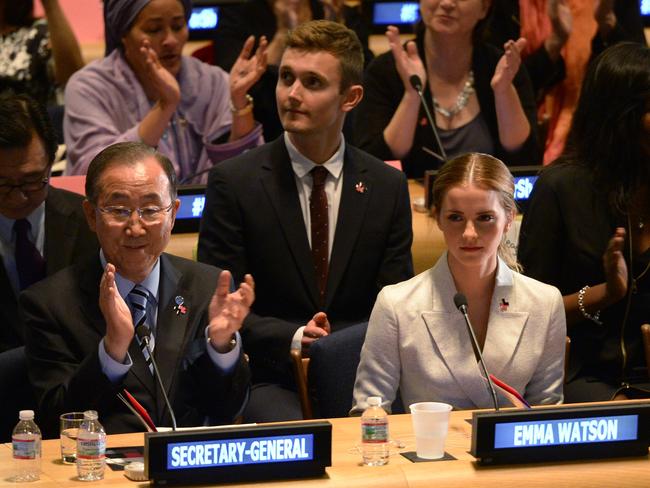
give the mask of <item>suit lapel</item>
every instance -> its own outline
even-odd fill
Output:
[[[435,345],[439,351],[449,373],[454,379],[459,389],[476,405],[491,404],[491,399],[482,372],[474,354],[465,322],[463,316],[454,306],[453,298],[457,290],[448,266],[446,253],[444,253],[433,268],[432,284],[433,282],[432,311],[422,313],[422,318]]]
[[[455,380],[460,390],[476,405],[490,404],[491,400],[479,365],[474,356],[465,323],[460,312],[432,312],[422,312],[422,317],[433,340],[439,351],[450,374]]]
[[[88,324],[96,331],[100,338],[104,337],[106,333],[106,325],[105,320],[99,306],[99,285],[103,272],[98,254],[90,258],[93,260],[81,269],[91,270],[83,276],[80,283],[82,297],[80,306]],[[155,390],[152,376],[149,369],[139,348],[137,341],[134,336],[128,351],[133,363],[127,375],[126,384],[129,376],[133,376],[137,382],[155,398]]]
[[[192,310],[191,296],[183,286],[182,274],[164,253],[161,257],[161,272],[159,292],[158,314],[156,328],[156,346],[154,352],[162,382],[168,395],[172,389],[175,372],[179,369],[188,333],[188,318],[190,314],[176,314],[174,308],[176,304],[175,299],[178,295],[183,298],[183,303],[188,309]],[[165,407],[164,403],[157,402],[159,411],[158,418],[162,418],[162,412]]]
[[[490,322],[491,326],[488,329],[483,354],[487,366],[490,373],[502,379],[508,376],[507,368],[511,367],[511,362],[519,343],[525,325],[529,316],[529,312],[507,311],[501,311],[497,301],[495,301],[496,295],[495,296],[490,313]]]
[[[351,157],[349,147],[346,147],[343,170],[343,177],[340,204],[330,262],[326,295],[326,310],[332,301],[336,291],[347,268],[349,260],[353,251],[362,226],[373,189],[372,181],[368,179],[367,170]]]
[[[75,219],[71,218],[68,202],[63,198],[57,189],[53,188],[49,188],[45,206],[45,217],[44,228],[45,232],[44,249],[44,256],[46,260],[47,276],[53,274],[54,270],[58,270],[64,268],[67,264],[72,262],[72,254],[74,250],[72,243],[76,240],[78,232],[78,227]],[[69,243],[68,245],[61,245],[61,241]]]
[[[274,209],[287,243],[288,248],[303,279],[305,286],[309,291],[314,307],[318,308],[319,298],[314,267],[306,229],[301,210],[294,174],[291,167],[290,158],[282,137],[278,137],[271,145],[271,162],[263,166],[261,182]]]
[[[442,255],[434,269],[433,279],[436,284],[433,300],[433,312],[423,312],[422,317],[451,374],[456,380],[459,387],[475,405],[490,405],[492,400],[487,389],[482,370],[475,358],[466,324],[462,315],[453,306],[453,299],[456,289],[447,264],[446,254]],[[530,313],[518,311],[512,291],[513,283],[513,273],[503,261],[499,259],[494,291],[490,306],[489,326],[486,339],[482,353],[489,373],[502,378],[507,377],[507,368],[511,367],[512,361]],[[508,304],[503,311],[500,306],[502,299]]]

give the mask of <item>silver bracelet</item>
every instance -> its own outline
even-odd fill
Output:
[[[590,314],[585,310],[584,301],[584,297],[587,291],[590,287],[586,284],[578,293],[578,308],[581,313],[583,317],[594,322],[599,325],[603,325],[601,321],[599,320],[600,316],[600,309],[594,315]]]

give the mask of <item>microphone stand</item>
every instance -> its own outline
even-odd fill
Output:
[[[439,149],[440,149],[441,155],[427,148],[423,148],[424,151],[432,155],[438,159],[444,164],[447,160],[447,156],[438,134],[435,122],[435,120],[430,111],[423,94],[423,89],[422,82],[419,76],[414,74],[410,76],[409,80],[412,86],[417,92],[429,123],[432,129],[433,134]]]
[[[463,316],[471,339],[471,342],[475,357],[481,366],[488,383],[488,390],[491,395],[495,411],[499,412],[499,407],[496,392],[491,378],[488,372],[477,340],[469,318],[467,312],[467,298],[461,293],[457,293],[454,297],[454,303]]]
[[[152,363],[154,371],[154,376],[161,391],[172,421],[172,430],[177,431],[177,425],[175,415],[170,403],[161,379],[159,371],[151,349],[149,344],[150,328],[144,324],[142,324],[136,328],[136,333],[141,342],[144,344]]]

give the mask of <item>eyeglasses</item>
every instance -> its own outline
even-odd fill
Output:
[[[165,213],[169,212],[175,203],[172,201],[169,206],[165,207],[153,206],[148,206],[134,209],[122,206],[116,206],[96,207],[100,212],[107,216],[108,219],[116,223],[122,224],[127,222],[135,211],[140,219],[144,224],[152,224],[159,223],[162,219]]]
[[[18,184],[0,184],[0,196],[6,196],[10,194],[13,190],[18,189],[22,193],[26,195],[30,193],[36,192],[41,190],[47,185],[49,181],[49,177],[45,177],[34,181],[29,181]]]

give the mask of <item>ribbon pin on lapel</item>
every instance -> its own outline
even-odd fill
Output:
[[[509,305],[508,300],[507,302],[505,298],[502,298],[500,304],[499,303],[499,308],[501,312],[507,312],[508,310]]]
[[[184,304],[184,298],[180,295],[175,297],[175,301],[176,305],[174,306],[174,310],[176,313],[176,315],[182,315],[186,314],[187,310],[187,308]]]
[[[355,186],[355,189],[358,193],[362,194],[366,192],[367,189],[363,182],[359,181]]]

